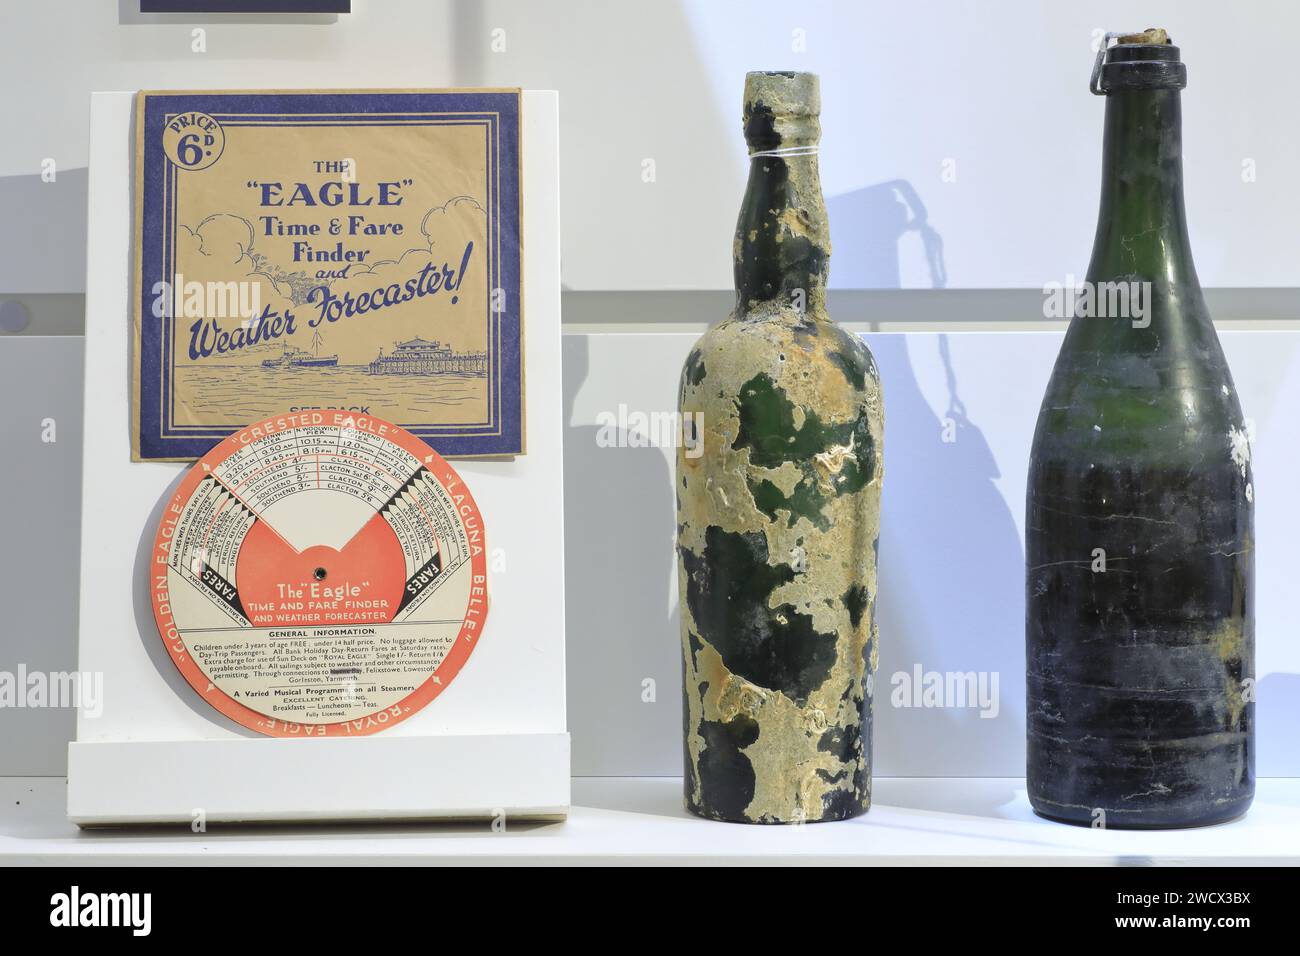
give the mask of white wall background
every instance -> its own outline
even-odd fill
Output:
[[[35,293],[31,331],[68,331],[56,312],[84,289],[88,94],[95,89],[507,86],[560,90],[563,281],[584,333],[628,326],[691,329],[726,313],[725,295],[596,295],[600,291],[724,290],[731,286],[729,247],[747,166],[739,119],[743,74],[750,69],[808,68],[823,76],[823,173],[834,235],[833,285],[846,289],[1023,289],[1014,295],[915,292],[846,294],[831,303],[838,318],[913,326],[926,320],[978,327],[1041,316],[1037,289],[1085,269],[1096,215],[1103,102],[1087,92],[1095,36],[1104,30],[1165,26],[1183,49],[1191,80],[1184,97],[1187,202],[1202,284],[1245,291],[1220,318],[1300,319],[1296,308],[1299,128],[1292,60],[1300,6],[1288,0],[1059,3],[1055,0],[353,0],[354,13],[337,17],[199,19],[138,16],[134,0],[43,0],[0,10],[0,296]],[[671,773],[679,766],[675,598],[672,585],[670,462],[661,449],[597,447],[593,416],[623,404],[642,411],[669,411],[685,339],[667,336],[656,350],[623,335],[568,335],[565,348],[571,726],[578,773]],[[894,560],[891,667],[1002,669],[1001,718],[886,710],[877,725],[882,773],[1016,773],[1020,758],[1018,548],[1026,427],[1003,414],[1009,382],[1025,416],[1036,409],[1046,358],[1012,374],[987,379],[956,337],[951,344],[967,407],[982,436],[960,469],[925,468],[894,441],[889,475],[896,556],[914,520],[938,534],[904,477],[978,490],[970,505],[998,536],[1000,561],[983,566],[954,555],[934,559],[952,602],[931,601],[921,561]],[[15,626],[0,638],[0,668],[69,669],[75,644],[75,587],[64,570],[79,541],[75,512],[41,525],[30,501],[74,496],[79,457],[80,341],[64,338],[24,344],[0,338],[0,444],[13,452],[0,478],[0,540],[23,543],[0,562],[0,596]],[[1272,725],[1261,773],[1297,773],[1294,628],[1286,598],[1291,562],[1279,531],[1276,561],[1259,565],[1260,600],[1271,594],[1271,629],[1260,631],[1261,721]],[[1288,441],[1295,348],[1277,346],[1277,363],[1236,368],[1240,385],[1256,380],[1260,408],[1277,406],[1269,445],[1257,457],[1258,487],[1276,506],[1296,466]],[[0,772],[59,772],[71,714],[11,711],[0,724]],[[949,400],[937,344],[881,364],[923,418]],[[995,641],[993,663],[977,665],[949,626],[962,604],[992,580],[1002,598],[982,609],[974,639]],[[40,418],[60,418],[59,445],[38,444]],[[642,702],[640,681],[657,678],[657,705]],[[195,27],[206,29],[206,53],[191,51]],[[914,621],[902,621],[909,600],[925,605]],[[1243,182],[1242,161],[1254,160],[1257,181]],[[54,182],[41,180],[45,159],[58,164]],[[1239,354],[1260,363],[1271,350],[1257,347]],[[654,182],[643,181],[644,160],[654,160]],[[927,250],[918,221],[934,230]]]
[[[798,68],[822,74],[824,107],[823,177],[834,229],[833,284],[848,288],[1036,288],[1086,267],[1097,203],[1102,102],[1086,90],[1098,32],[1163,24],[1183,49],[1191,80],[1184,97],[1189,211],[1201,278],[1206,286],[1294,286],[1297,240],[1290,226],[1300,213],[1292,169],[1300,152],[1300,118],[1294,113],[1294,38],[1300,25],[1300,6],[1289,0],[1254,0],[1228,5],[1212,0],[1099,0],[1080,5],[1037,0],[868,0],[353,0],[354,13],[333,18],[203,20],[139,16],[132,0],[48,0],[7,10],[0,41],[5,136],[0,139],[0,206],[12,212],[0,237],[0,292],[81,291],[79,223],[84,217],[87,107],[92,89],[501,85],[559,89],[561,98],[565,287],[572,290],[729,289],[729,243],[747,165],[738,122],[743,75],[749,69]],[[930,266],[914,222],[923,217],[941,241],[943,271]],[[64,172],[56,184],[40,182],[41,161],[50,156]],[[206,53],[191,52],[194,27],[206,28]],[[1242,182],[1245,160],[1255,161],[1256,181]],[[655,182],[642,181],[646,159],[654,160]],[[956,181],[944,182],[945,160],[955,163]]]

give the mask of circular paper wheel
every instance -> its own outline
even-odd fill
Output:
[[[241,429],[219,443],[189,470],[163,512],[152,553],[150,584],[154,614],[168,653],[189,684],[214,708],[243,726],[270,736],[356,736],[370,734],[404,720],[432,701],[456,676],[480,637],[487,609],[485,544],[481,517],[470,492],[453,468],[419,438],[384,420],[337,410],[281,415]]]

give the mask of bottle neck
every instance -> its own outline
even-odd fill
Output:
[[[830,250],[826,211],[821,190],[816,152],[805,152],[792,155],[751,157],[747,187],[740,212],[734,247],[734,272],[738,312],[744,312],[755,304],[777,300],[811,314],[823,315]]]
[[[1132,88],[1112,91],[1107,95],[1100,211],[1088,277],[1092,297],[1091,312],[1077,310],[1067,333],[1067,349],[1074,355],[1089,353],[1096,380],[1111,380],[1098,371],[1097,355],[1141,355],[1161,371],[1163,386],[1185,385],[1199,374],[1200,365],[1187,357],[1217,354],[1220,346],[1197,277],[1189,241],[1183,191],[1180,94],[1176,88]],[[1114,381],[1129,381],[1122,374]]]
[[[1180,90],[1162,88],[1115,91],[1107,95],[1100,212],[1088,276],[1095,282],[1123,278],[1151,282],[1155,295],[1176,291],[1174,287],[1198,286],[1187,230],[1183,190]]]

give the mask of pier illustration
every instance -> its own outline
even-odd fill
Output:
[[[488,369],[488,357],[486,352],[456,352],[449,345],[416,337],[408,341],[395,343],[392,352],[386,356],[381,347],[377,357],[369,365],[370,375],[434,375],[450,373],[486,376]]]

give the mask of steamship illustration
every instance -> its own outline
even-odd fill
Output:
[[[281,356],[273,359],[263,360],[261,364],[265,368],[279,368],[283,369],[296,368],[331,367],[336,366],[338,361],[338,355],[319,356],[318,351],[323,339],[317,331],[312,340],[313,352],[291,347],[285,344]]]
[[[455,352],[449,345],[416,337],[408,341],[395,343],[391,354],[385,356],[381,347],[378,357],[369,364],[370,374],[399,375],[430,375],[452,373],[485,376],[488,370],[487,352]]]

